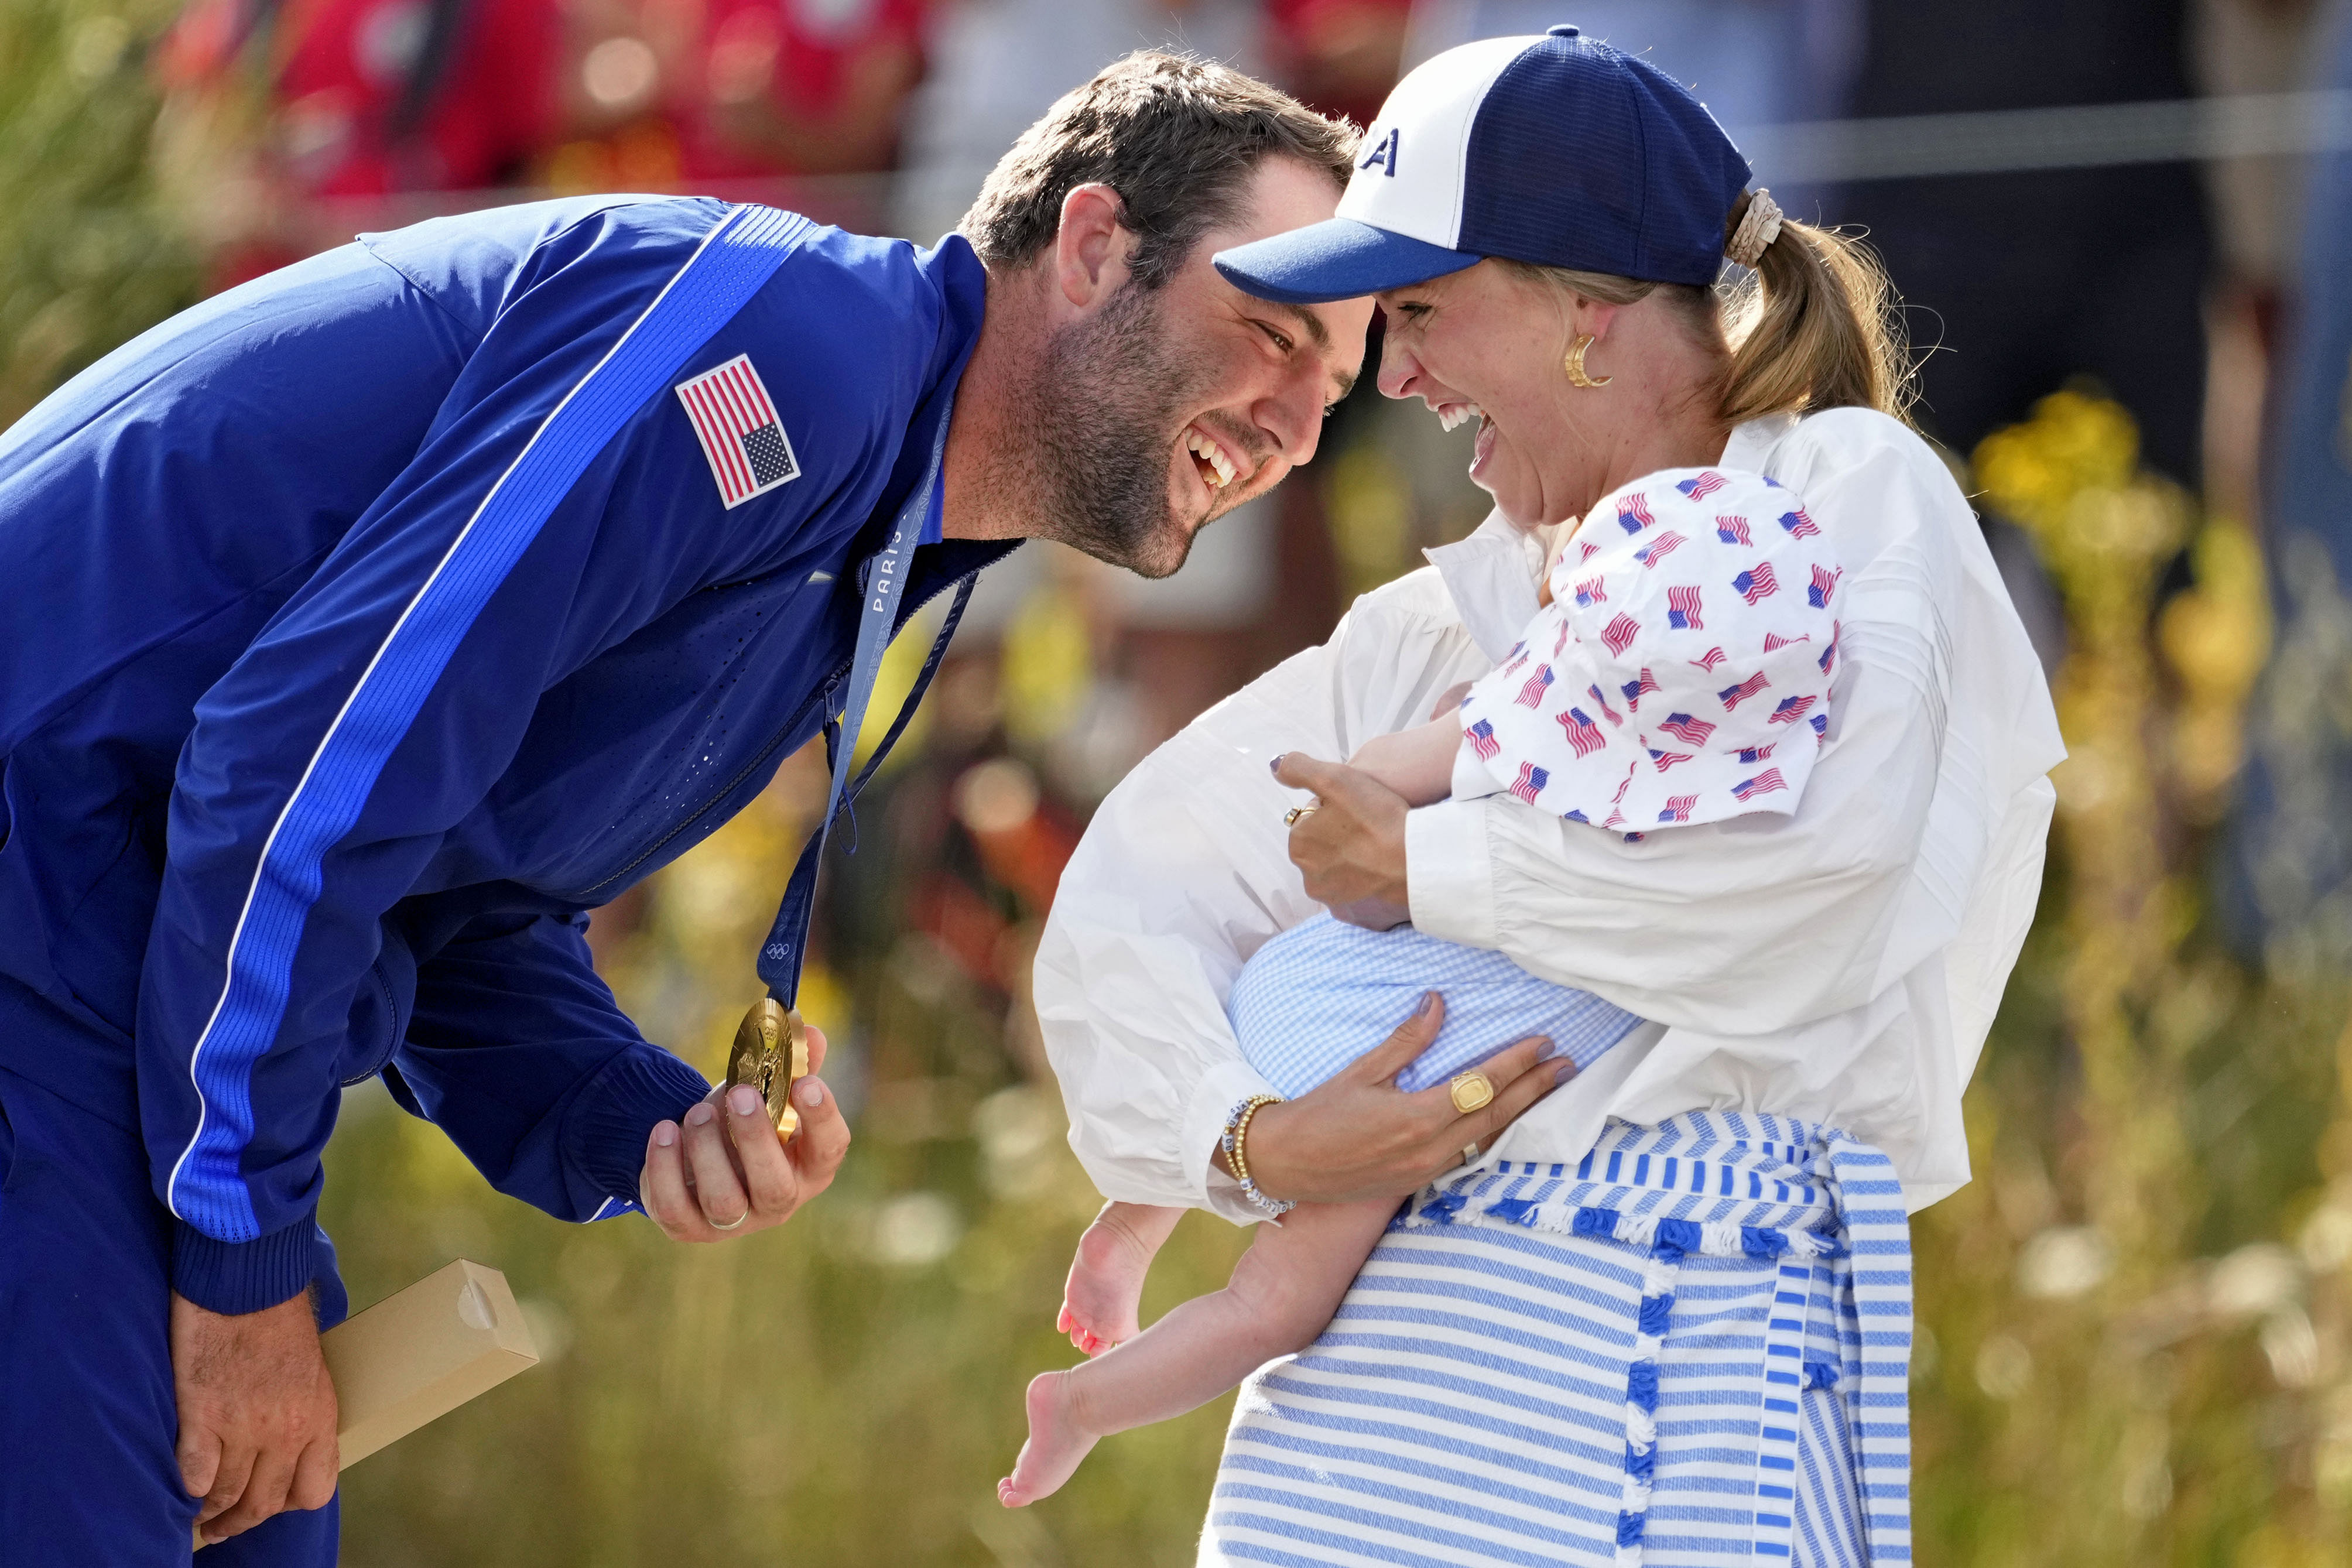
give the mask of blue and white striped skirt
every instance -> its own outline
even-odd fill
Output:
[[[1575,1164],[1500,1163],[1432,1187],[1401,1212],[1317,1344],[1259,1370],[1238,1396],[1201,1547],[1202,1564],[1648,1564],[1666,1568],[1759,1558],[1832,1568],[1909,1561],[1907,1379],[1912,1294],[1907,1223],[1891,1162],[1838,1132],[1785,1118],[1693,1111],[1648,1129],[1613,1121],[1598,1146]]]

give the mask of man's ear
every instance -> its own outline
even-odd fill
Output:
[[[1136,237],[1123,226],[1124,205],[1113,187],[1102,183],[1087,183],[1071,189],[1063,202],[1053,257],[1055,288],[1069,304],[1083,309],[1089,307],[1124,285]]]

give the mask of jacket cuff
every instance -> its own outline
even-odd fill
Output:
[[[1194,1157],[1188,1171],[1193,1203],[1234,1223],[1248,1225],[1265,1217],[1243,1194],[1239,1183],[1225,1173],[1215,1153],[1226,1121],[1234,1106],[1253,1095],[1276,1093],[1266,1080],[1244,1060],[1220,1063],[1206,1073],[1189,1101],[1184,1117],[1184,1149]]]
[[[314,1212],[286,1226],[250,1242],[223,1242],[209,1237],[184,1221],[174,1221],[172,1260],[172,1289],[196,1305],[215,1313],[236,1315],[251,1313],[281,1304],[307,1290],[318,1270],[318,1232]]]
[[[1493,867],[1483,803],[1455,799],[1409,811],[1405,833],[1409,909],[1413,927],[1424,934],[1475,948],[1492,950],[1500,947],[1499,928],[1495,903]]]
[[[664,1121],[677,1121],[709,1093],[711,1086],[695,1068],[660,1047],[648,1045],[630,1047],[607,1065],[582,1092],[565,1118],[558,1153],[563,1168],[601,1200],[584,1216],[592,1220],[638,1209],[638,1177],[645,1163],[646,1142],[654,1126]]]

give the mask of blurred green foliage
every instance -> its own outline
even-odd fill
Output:
[[[173,11],[168,0],[10,0],[0,7],[0,426],[7,425],[72,373],[194,298],[201,269],[195,249],[167,214],[151,158],[159,95],[145,64],[151,45]]]

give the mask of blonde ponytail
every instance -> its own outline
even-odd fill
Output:
[[[1497,259],[1504,268],[1576,297],[1628,306],[1657,294],[1720,359],[1719,416],[1731,425],[1780,412],[1809,413],[1843,406],[1869,407],[1909,423],[1916,379],[1890,279],[1874,254],[1858,239],[1782,216],[1775,240],[1764,247],[1748,278],[1727,291]],[[1727,246],[1747,214],[1754,194],[1743,192],[1724,226]]]
[[[1777,238],[1761,250],[1751,282],[1733,295],[1724,330],[1732,353],[1722,399],[1723,417],[1735,424],[1775,412],[1813,412],[1841,406],[1869,407],[1907,421],[1914,378],[1890,280],[1875,256],[1856,238],[1783,217]],[[1736,232],[1753,197],[1744,194],[1726,222],[1727,241]]]

